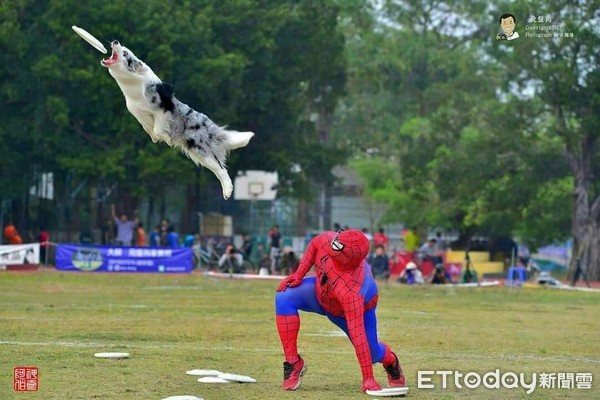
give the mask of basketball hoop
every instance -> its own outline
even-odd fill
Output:
[[[264,193],[264,184],[261,182],[249,182],[248,185],[248,193],[251,198],[255,200],[261,195]]]
[[[275,172],[248,170],[250,171],[240,171],[234,181],[234,191],[233,195],[235,200],[266,201],[274,201],[277,195],[278,174]]]

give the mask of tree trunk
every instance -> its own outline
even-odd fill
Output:
[[[572,230],[573,238],[573,251],[568,273],[571,279],[579,262],[582,269],[589,280],[600,280],[600,196],[596,197],[591,204],[590,190],[593,178],[592,167],[592,156],[593,146],[585,140],[581,142],[580,155],[576,156],[569,151],[567,157],[575,179]]]
[[[579,182],[576,182],[574,212],[572,227],[573,241],[573,245],[572,258],[569,267],[569,278],[573,278],[578,262],[589,280],[600,280],[600,227],[598,215],[598,211],[593,207],[589,207],[589,201],[587,201],[587,190],[583,187],[581,187]]]

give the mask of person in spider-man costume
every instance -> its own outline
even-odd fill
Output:
[[[348,230],[339,232],[324,232],[311,240],[296,272],[284,279],[278,288],[275,300],[276,306],[276,322],[285,355],[283,390],[295,390],[301,385],[301,378],[307,368],[305,362],[297,350],[297,339],[300,326],[299,310],[317,313],[326,316],[346,333],[354,346],[363,377],[362,390],[381,390],[380,386],[374,378],[372,363],[381,362],[387,372],[389,386],[401,387],[405,386],[405,378],[396,355],[387,344],[378,341],[375,310],[378,298],[377,287],[372,275],[370,267],[365,260],[369,250],[369,242],[363,233],[357,230]],[[316,276],[304,278],[314,264]]]

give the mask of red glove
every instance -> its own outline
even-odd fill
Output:
[[[284,291],[289,287],[294,287],[299,286],[302,282],[302,278],[295,274],[289,276],[284,279],[283,280],[277,289],[277,292]]]
[[[363,380],[362,387],[362,391],[365,392],[368,390],[381,390],[381,386],[378,384],[376,380],[372,378],[368,378],[368,379]]]

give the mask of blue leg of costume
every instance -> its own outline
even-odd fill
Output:
[[[325,315],[325,311],[319,303],[317,299],[315,288],[316,282],[316,277],[312,276],[303,279],[302,283],[298,286],[281,292],[277,292],[275,298],[277,315],[298,315],[298,310],[316,313],[323,315]]]
[[[372,363],[380,362],[383,360],[386,350],[385,344],[378,341],[376,313],[375,314],[376,307],[375,307],[365,312],[364,317],[364,324],[371,355]],[[349,334],[346,319],[327,315],[331,321],[345,332],[349,338]]]
[[[309,277],[304,279],[300,285],[293,288],[288,288],[284,291],[278,292],[275,297],[276,307],[276,316],[277,328],[286,358],[287,363],[294,364],[300,360],[297,347],[297,339],[300,326],[300,319],[298,314],[298,310],[312,312],[324,315],[325,313],[323,309],[318,302],[315,290],[316,277]]]
[[[276,307],[276,314],[279,316],[285,316],[298,315],[298,310],[316,313],[327,316],[332,322],[340,328],[348,335],[348,327],[345,319],[328,315],[318,302],[315,289],[316,277],[306,277],[299,286],[277,293],[275,297]],[[385,344],[379,342],[377,334],[377,323],[375,311],[375,307],[364,313],[364,320],[366,333],[373,363],[381,362],[386,351]],[[280,328],[280,337],[283,332]],[[282,343],[285,338],[282,337]]]

